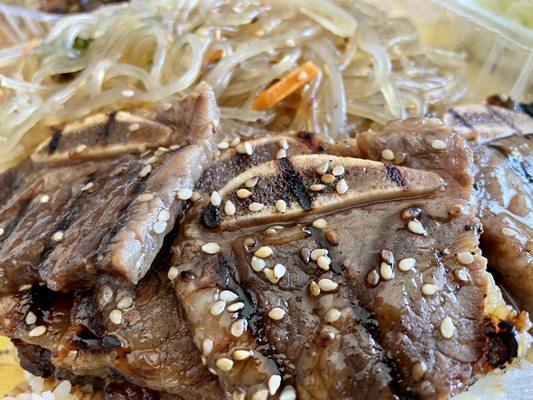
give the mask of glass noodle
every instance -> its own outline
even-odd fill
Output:
[[[339,140],[357,131],[397,118],[421,115],[455,101],[462,96],[466,88],[461,75],[463,60],[461,56],[428,47],[420,42],[416,29],[407,19],[391,19],[374,6],[364,1],[332,0],[133,0],[128,3],[106,6],[90,14],[76,14],[59,19],[41,39],[17,44],[0,52],[0,168],[24,156],[49,133],[51,126],[98,111],[133,105],[145,105],[187,93],[201,80],[207,80],[214,89],[222,111],[222,124],[226,135],[250,135],[266,130],[311,130]],[[312,79],[268,109],[254,109],[254,102],[263,91],[308,61],[318,69]]]

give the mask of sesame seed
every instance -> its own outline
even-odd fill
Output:
[[[316,168],[316,170],[317,174],[322,175],[326,174],[329,168],[329,163],[330,162],[326,161],[322,163]]]
[[[252,400],[266,400],[268,399],[269,391],[266,389],[259,389],[257,392],[256,391],[252,397]]]
[[[239,319],[232,324],[230,328],[230,331],[233,337],[240,337],[244,334],[246,330],[248,325],[247,320],[243,319]]]
[[[237,302],[227,306],[226,310],[229,312],[236,312],[244,308],[245,304],[242,302]]]
[[[309,190],[314,191],[322,191],[325,187],[325,185],[321,184],[312,184],[309,186]]]
[[[179,272],[177,268],[175,267],[171,267],[168,272],[167,275],[168,279],[173,280],[178,277]]]
[[[332,170],[332,174],[335,176],[341,176],[345,173],[345,169],[344,166],[340,165],[336,165]]]
[[[279,142],[280,147],[284,149],[288,149],[289,148],[289,144],[286,138],[282,138]]]
[[[285,213],[287,205],[285,201],[281,199],[276,201],[275,206],[276,210],[281,213]]]
[[[431,142],[431,146],[433,149],[440,150],[446,149],[446,144],[444,141],[436,139]]]
[[[192,202],[196,202],[200,200],[202,197],[202,196],[199,192],[193,191],[191,196],[190,199]]]
[[[219,299],[222,300],[229,302],[232,302],[240,298],[239,297],[235,292],[228,290],[223,290],[220,294]]]
[[[316,220],[312,222],[313,227],[321,229],[323,229],[327,226],[327,222],[325,219],[321,218]]]
[[[221,300],[215,302],[210,306],[209,311],[212,316],[219,316],[225,310],[226,306],[226,301],[222,300]]]
[[[217,145],[218,149],[223,150],[228,149],[230,145],[228,141],[226,140],[221,140]]]
[[[408,222],[408,229],[413,233],[420,235],[427,235],[427,233],[420,221],[416,220],[413,220]]]
[[[394,257],[393,253],[389,250],[384,249],[384,250],[381,251],[381,258],[386,262],[391,265],[394,263]]]
[[[20,291],[20,292],[29,290],[33,287],[32,286],[31,284],[23,284],[18,287],[18,291]]]
[[[138,130],[140,128],[140,124],[138,123],[134,123],[130,125],[129,126],[129,130],[132,131]]]
[[[201,246],[202,251],[208,254],[215,254],[219,252],[220,251],[220,247],[218,243],[214,242],[208,242]]]
[[[317,261],[319,257],[324,256],[328,254],[328,250],[327,249],[319,248],[321,249],[316,249],[311,252],[311,258],[313,261]]]
[[[329,309],[324,318],[327,323],[333,323],[339,320],[341,316],[341,311],[335,308],[330,308],[332,309]]]
[[[139,173],[139,176],[142,177],[146,177],[152,171],[152,167],[151,165],[147,165],[143,167]]]
[[[239,137],[234,138],[230,143],[230,146],[233,147],[237,146],[241,141],[241,138]]]
[[[4,232],[4,228],[0,228],[0,236],[2,236],[3,235],[5,231]]]
[[[377,286],[379,282],[380,278],[378,271],[374,270],[372,270],[368,273],[367,278],[367,283],[372,286]]]
[[[406,272],[410,271],[415,265],[416,264],[416,260],[413,258],[406,258],[401,260],[400,260],[398,264],[398,267],[401,271]]]
[[[123,309],[127,309],[133,306],[133,300],[131,297],[127,296],[123,298],[117,303],[117,308],[122,310]]]
[[[237,197],[243,199],[245,199],[251,196],[252,194],[249,190],[245,189],[240,189],[238,190],[237,191]]]
[[[285,149],[280,149],[276,154],[276,156],[275,154],[276,159],[286,158],[287,157],[287,153]]]
[[[237,153],[242,154],[252,155],[254,151],[253,147],[252,147],[251,143],[247,142],[243,143],[242,143],[236,146],[236,149]]]
[[[385,280],[390,280],[394,278],[395,274],[393,269],[392,266],[384,262],[382,262],[380,266],[380,276]]]
[[[251,178],[247,180],[246,179],[245,186],[249,188],[255,187],[258,182],[259,178],[260,177],[256,176]]]
[[[165,222],[170,220],[171,215],[169,211],[164,209],[160,211],[157,218],[160,222],[161,221]]]
[[[262,259],[255,256],[253,256],[251,262],[251,266],[254,271],[258,272],[262,271],[265,267],[266,266],[266,262]]]
[[[436,293],[437,289],[436,286],[430,283],[425,283],[427,284],[423,284],[421,289],[423,294],[427,296],[432,296]]]
[[[245,395],[247,394],[241,390],[235,390],[232,394],[232,400],[245,400]]]
[[[248,208],[249,208],[249,210],[253,212],[257,212],[261,211],[264,207],[264,204],[256,202],[254,202],[250,204]]]
[[[321,290],[325,292],[328,292],[336,290],[338,288],[338,284],[330,279],[326,278],[325,278],[318,280],[318,285]]]
[[[79,154],[80,153],[81,153],[87,149],[87,145],[83,144],[80,145],[79,145],[75,148],[75,152]]]
[[[508,228],[502,228],[502,233],[506,236],[512,237],[516,236],[517,232],[515,230]]]
[[[172,108],[172,104],[169,102],[164,102],[163,105],[163,110],[166,111],[170,110]]]
[[[309,285],[309,287],[310,293],[314,296],[319,296],[321,292],[321,290],[319,286],[315,281],[311,281]]]
[[[473,263],[474,261],[474,256],[469,252],[460,252],[456,254],[457,259],[461,264],[468,265]]]
[[[173,151],[177,150],[182,146],[175,144],[177,145],[173,145],[168,148],[172,151]]]
[[[219,206],[221,203],[222,199],[220,195],[217,191],[213,191],[210,197],[210,201],[213,206]]]
[[[228,200],[225,202],[224,209],[225,214],[229,216],[233,216],[236,212],[236,208],[234,204],[229,200]]]
[[[412,376],[414,381],[417,382],[421,381],[427,370],[427,366],[426,365],[423,361],[419,361],[414,364],[412,368]]]
[[[268,381],[269,395],[274,396],[280,387],[281,383],[281,376],[279,375],[271,375]]]
[[[274,235],[278,232],[273,228],[267,228],[264,232],[266,233],[264,234],[270,235]]]
[[[208,367],[208,371],[212,374],[216,376],[217,375],[218,375],[217,371],[211,367]]]
[[[149,193],[145,193],[140,195],[139,195],[137,199],[140,202],[146,202],[150,201],[154,199],[154,195]]]
[[[286,312],[282,308],[278,307],[274,307],[268,312],[268,316],[272,319],[278,321],[276,320],[280,320],[285,316]]]
[[[223,371],[227,371],[231,370],[233,366],[233,362],[231,359],[223,357],[224,358],[219,358],[216,362],[216,367]]]
[[[191,198],[193,194],[193,192],[191,189],[187,188],[181,188],[183,189],[179,189],[177,196],[178,199],[181,200],[187,200]]]
[[[269,246],[263,246],[261,247],[255,251],[254,255],[257,257],[262,258],[266,258],[270,257],[273,253],[273,251],[271,247]]]
[[[26,314],[25,319],[26,324],[30,325],[35,323],[37,321],[37,317],[36,316],[33,312],[30,311]]]
[[[277,279],[281,279],[286,273],[286,271],[287,271],[285,266],[281,264],[276,264],[273,270],[274,275]]]
[[[52,240],[56,242],[61,242],[64,238],[64,232],[62,231],[56,231],[52,236]]]
[[[450,317],[446,316],[441,322],[439,328],[441,334],[444,338],[449,339],[454,335],[455,331],[455,326],[452,319]]]
[[[342,179],[337,183],[336,188],[337,193],[342,195],[346,193],[347,192],[349,188],[348,185],[344,179]]]
[[[159,221],[154,224],[153,229],[154,233],[158,234],[162,234],[166,229],[167,227],[167,223],[164,221]]]
[[[50,198],[50,196],[46,194],[45,194],[41,196],[39,200],[40,203],[45,204],[49,202]]]
[[[237,361],[241,361],[247,359],[253,355],[253,352],[250,350],[235,350],[232,354],[232,358]]]
[[[202,352],[204,356],[208,356],[212,352],[213,348],[213,340],[209,339],[205,339],[202,343]]]
[[[277,278],[274,274],[274,273],[273,269],[267,268],[266,267],[263,271],[266,277],[270,282],[275,284],[275,283],[279,282],[279,278]]]
[[[464,268],[459,268],[461,269],[454,270],[454,274],[457,279],[462,282],[466,282],[470,281],[470,275],[468,271]]]
[[[330,269],[331,259],[327,256],[321,256],[317,258],[317,266],[323,270],[327,271]]]
[[[394,160],[394,154],[392,150],[388,149],[384,149],[381,154],[382,158],[388,161],[390,161]]]
[[[159,162],[159,158],[157,156],[153,156],[149,158],[144,161],[145,164],[154,164],[158,162]]]
[[[123,319],[123,315],[122,311],[116,309],[112,311],[111,311],[109,315],[109,318],[112,323],[118,325],[122,323]]]
[[[279,400],[296,400],[296,394],[295,389],[291,386],[286,386],[282,391],[279,397]]]
[[[41,336],[46,333],[47,329],[46,326],[41,325],[34,328],[28,332],[28,336],[31,337],[37,337]]]
[[[325,174],[321,176],[321,181],[326,184],[329,184],[335,181],[336,179],[336,177],[334,175],[330,174]]]
[[[135,92],[133,90],[129,89],[122,91],[122,95],[127,98],[133,97],[135,94]]]

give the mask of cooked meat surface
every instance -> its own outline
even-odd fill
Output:
[[[47,12],[54,13],[71,13],[88,11],[96,8],[102,5],[111,3],[115,3],[120,2],[126,0],[39,0],[40,9]]]
[[[446,398],[466,387],[487,370],[503,365],[518,353],[513,320],[490,319],[485,299],[492,284],[478,246],[480,223],[470,202],[473,197],[472,154],[460,136],[427,120],[388,124],[383,132],[362,134],[356,154],[380,161],[384,150],[400,156],[407,167],[337,155],[334,148],[325,154],[290,155],[252,166],[224,184],[195,204],[187,214],[174,249],[173,267],[169,271],[196,344],[203,353],[209,367],[217,373],[223,390],[232,398],[261,400],[278,394],[282,399],[303,399]],[[446,143],[445,148],[436,150],[431,144],[435,139]]]
[[[144,276],[162,245],[164,236],[170,231],[184,203],[175,199],[181,190],[192,188],[213,155],[214,135],[218,126],[217,112],[212,92],[202,85],[196,94],[166,109],[143,112],[141,116],[123,112],[95,115],[59,130],[33,154],[33,163],[28,162],[0,176],[0,181],[7,184],[0,194],[3,201],[0,209],[0,292],[10,293],[43,281],[52,290],[66,290],[91,285],[102,274],[116,276],[127,282],[136,283]]]
[[[486,104],[488,105],[458,106],[447,114],[446,121],[465,136],[471,139],[469,143],[473,149],[475,162],[475,183],[478,201],[478,213],[483,226],[481,241],[482,250],[490,265],[497,272],[502,282],[523,309],[533,315],[533,215],[532,211],[533,187],[533,119],[526,114]]]

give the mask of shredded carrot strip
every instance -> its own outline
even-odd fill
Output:
[[[209,61],[210,62],[215,62],[219,60],[224,57],[224,51],[220,49],[218,49],[210,56]]]
[[[256,110],[263,110],[271,108],[314,78],[318,72],[318,68],[311,62],[309,61],[300,66],[288,75],[278,82],[277,82],[266,89],[257,97],[253,104],[253,108]]]

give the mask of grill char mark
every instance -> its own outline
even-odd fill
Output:
[[[214,228],[220,226],[221,222],[221,206],[216,206],[209,204],[204,210],[202,217],[202,224],[208,228]]]
[[[487,103],[485,106],[485,108],[492,118],[498,121],[500,121],[511,128],[517,133],[521,133],[521,131],[507,118],[496,110],[489,104]]]
[[[116,117],[117,111],[114,111],[109,114],[109,117],[106,123],[103,134],[104,138],[108,138],[110,135],[114,130],[116,123]]]
[[[62,136],[62,132],[58,128],[53,134],[48,145],[48,154],[50,155],[54,154],[57,149],[58,149]]]
[[[387,165],[386,166],[386,172],[389,179],[400,187],[407,188],[407,185],[403,176],[397,167],[391,164]]]
[[[517,357],[518,352],[517,333],[515,326],[511,323],[507,321],[500,321],[496,330],[490,321],[488,322],[487,337],[487,344],[485,353],[488,364],[495,368],[502,368],[513,359]]]
[[[470,129],[470,131],[474,131],[474,127],[458,112],[454,109],[453,108],[449,110],[449,111],[457,121],[458,121],[464,126]]]
[[[289,189],[294,196],[305,211],[308,211],[312,209],[312,201],[310,196],[298,173],[291,162],[288,158],[282,158],[276,162],[283,178],[288,185]]]

